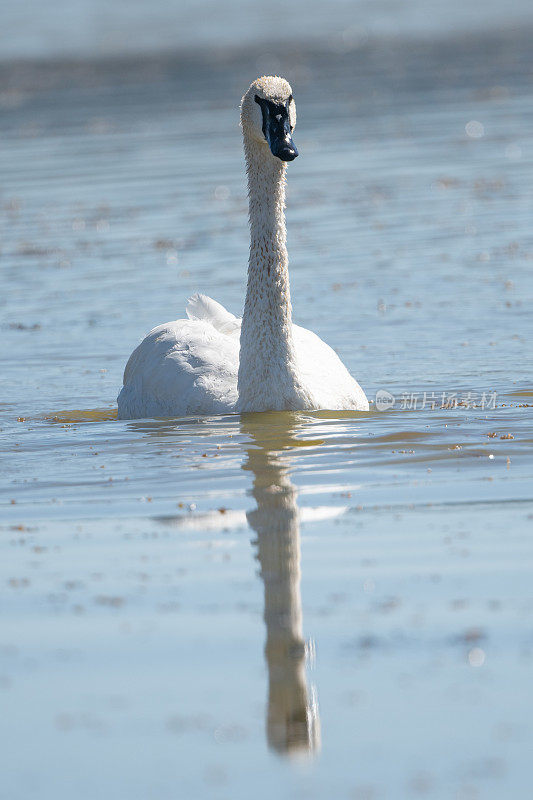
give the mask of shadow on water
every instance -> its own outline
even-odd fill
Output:
[[[44,415],[44,419],[52,423],[60,423],[64,424],[90,422],[96,422],[117,421],[117,408],[97,408],[95,409],[84,409],[66,410],[56,413]]]
[[[298,492],[290,478],[290,459],[283,454],[287,449],[317,442],[305,442],[294,437],[299,418],[297,414],[252,414],[241,417],[241,431],[251,439],[243,469],[253,472],[252,494],[258,507],[247,513],[248,524],[257,534],[256,544],[261,577],[264,584],[264,617],[267,633],[265,651],[269,679],[267,721],[267,738],[269,746],[279,753],[288,754],[317,751],[320,744],[320,728],[317,702],[314,690],[309,687],[306,674],[306,648],[304,639],[301,596],[300,537],[299,511],[297,501]]]

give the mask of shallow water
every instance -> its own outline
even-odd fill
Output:
[[[532,115],[530,30],[448,39],[378,39],[330,49],[304,45],[259,56],[251,50],[146,57],[142,60],[2,64],[1,230],[3,271],[2,430],[0,691],[2,695],[2,798],[268,798],[523,797],[529,786],[528,759],[533,740],[530,676],[533,661],[531,387]],[[289,245],[295,319],[332,344],[372,399],[385,390],[396,398],[391,410],[356,413],[277,414],[118,422],[114,405],[125,360],[151,326],[182,314],[187,295],[200,288],[237,313],[242,307],[247,251],[246,201],[238,125],[238,99],[257,70],[287,73],[298,105],[297,144],[302,155],[289,169]]]

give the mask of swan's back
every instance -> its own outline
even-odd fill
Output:
[[[314,332],[305,328],[292,324],[293,335],[299,373],[304,383],[309,389],[312,396],[314,409],[344,410],[368,411],[369,407],[367,399],[360,385],[352,376],[335,351]]]
[[[187,309],[189,318],[163,324],[153,329],[133,352],[125,368],[123,387],[118,398],[118,415],[120,419],[176,416],[191,414],[219,414],[233,410],[237,400],[237,380],[239,353],[240,322],[219,304],[202,295],[196,295],[190,299]]]
[[[120,419],[178,416],[192,414],[221,414],[239,411],[237,387],[241,321],[211,298],[198,294],[191,297],[186,308],[188,318],[160,325],[152,330],[131,355],[124,372],[124,384],[118,398],[118,414]],[[350,374],[333,349],[310,330],[292,325],[298,372],[309,392],[310,409],[349,409],[368,410],[368,403],[362,389]]]

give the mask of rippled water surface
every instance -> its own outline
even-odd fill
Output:
[[[2,428],[0,693],[2,698],[2,798],[139,798],[456,798],[463,800],[527,796],[533,739],[531,673],[533,667],[532,316],[533,65],[530,29],[501,32],[453,37],[342,38],[335,44],[243,49],[73,62],[3,62],[1,104]],[[325,412],[118,422],[115,402],[127,356],[151,326],[182,315],[187,296],[198,288],[241,313],[247,260],[246,198],[238,121],[238,99],[258,71],[287,74],[298,106],[298,160],[289,167],[288,225],[294,317],[334,346],[372,399],[385,390],[396,399],[392,409],[364,414]]]

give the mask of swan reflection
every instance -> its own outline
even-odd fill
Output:
[[[291,447],[302,446],[306,442],[293,438],[299,415],[283,413],[244,415],[241,419],[241,430],[251,441],[243,468],[253,473],[253,486],[251,492],[257,504],[255,509],[247,513],[248,524],[257,534],[256,544],[261,577],[264,584],[264,618],[266,625],[265,655],[268,671],[267,739],[270,746],[279,753],[310,752],[318,748],[320,741],[318,707],[314,692],[308,685],[306,673],[306,648],[304,640],[300,584],[301,580],[299,514],[297,502],[297,490],[290,478],[290,459],[284,451]]]
[[[219,442],[235,435],[237,426],[244,442],[235,448],[236,459],[242,445],[246,454],[242,468],[252,476],[251,494],[257,506],[250,511],[226,509],[182,514],[157,518],[158,522],[190,530],[235,529],[247,523],[258,536],[253,541],[264,587],[264,618],[266,625],[265,655],[268,674],[268,694],[266,724],[268,745],[280,754],[313,753],[320,747],[320,724],[315,691],[309,684],[306,672],[306,645],[304,640],[300,583],[301,577],[300,554],[300,520],[314,520],[334,517],[345,513],[346,507],[328,506],[298,509],[298,491],[291,479],[291,464],[299,448],[315,448],[324,444],[323,440],[307,438],[312,419],[343,423],[347,419],[353,420],[353,412],[316,412],[312,415],[295,412],[264,412],[260,414],[244,414],[239,419],[227,418],[175,421],[145,421],[128,423],[146,435],[169,441],[180,439],[185,444],[198,437],[197,425],[206,425]],[[338,427],[338,435],[348,435],[345,426]],[[306,430],[305,438],[298,438],[298,432]]]

